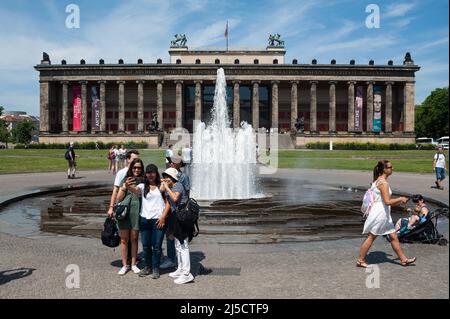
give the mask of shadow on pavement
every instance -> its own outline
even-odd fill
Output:
[[[376,264],[389,263],[397,265],[401,265],[396,256],[395,259],[389,258],[387,258],[393,256],[384,252],[378,251],[373,251],[375,252],[371,252],[367,255],[366,260],[369,264]]]
[[[0,285],[2,285],[14,280],[20,279],[28,276],[32,274],[32,272],[37,269],[31,268],[20,268],[16,269],[3,271],[0,272]]]

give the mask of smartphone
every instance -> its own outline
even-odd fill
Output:
[[[144,183],[144,178],[142,177],[135,177],[134,180],[137,186],[138,185],[142,183]]]

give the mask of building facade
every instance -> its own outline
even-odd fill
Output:
[[[164,64],[160,58],[154,63],[144,63],[141,59],[131,65],[120,59],[117,64],[105,64],[103,60],[96,64],[87,64],[82,60],[77,64],[67,64],[64,60],[59,64],[52,64],[48,55],[44,53],[44,59],[34,68],[39,72],[40,92],[40,141],[46,143],[76,141],[147,141],[150,146],[157,146],[159,133],[148,131],[153,115],[157,118],[160,128],[167,132],[175,128],[183,127],[192,132],[194,120],[208,121],[213,103],[217,67],[224,68],[227,81],[227,98],[233,127],[239,127],[241,121],[246,121],[256,128],[277,129],[281,132],[291,133],[297,147],[303,147],[306,143],[319,141],[350,142],[414,143],[414,119],[415,73],[420,69],[413,61],[408,52],[402,65],[394,65],[390,60],[384,65],[376,65],[372,60],[365,64],[356,64],[353,60],[346,64],[337,64],[334,59],[328,64],[319,64],[315,61],[301,64],[295,59],[290,63],[285,63],[285,48],[272,46],[258,51],[190,50],[186,47],[173,47],[169,50],[170,62]],[[300,132],[296,129],[299,118],[303,124]]]

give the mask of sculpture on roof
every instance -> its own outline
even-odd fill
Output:
[[[281,40],[281,38],[280,34],[273,34],[275,35],[270,34],[269,36],[268,43],[269,41],[269,46],[274,47],[284,47],[284,40]]]
[[[187,39],[185,34],[175,34],[174,37],[175,39],[171,41],[171,47],[185,47],[186,45]]]

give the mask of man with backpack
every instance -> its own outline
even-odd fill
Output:
[[[446,168],[446,159],[444,154],[443,153],[443,148],[439,145],[437,152],[434,156],[433,169],[434,170],[436,175],[436,179],[435,183],[437,188],[441,190],[443,190],[442,182],[445,178]]]
[[[75,154],[73,144],[75,143],[71,142],[70,142],[69,146],[65,154],[65,158],[68,162],[68,166],[67,177],[69,179],[74,179],[75,177],[76,167]]]

